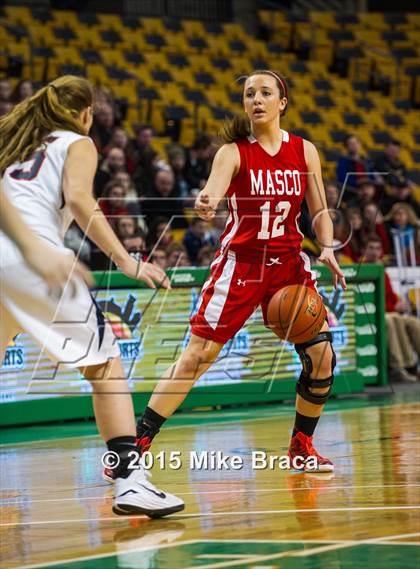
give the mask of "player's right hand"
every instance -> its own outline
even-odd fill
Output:
[[[210,197],[206,191],[202,190],[198,195],[195,202],[195,209],[199,217],[204,220],[208,221],[214,218],[217,209],[210,205]]]
[[[333,284],[335,290],[339,282],[343,290],[346,290],[347,288],[346,280],[344,274],[339,265],[331,248],[323,248],[319,257],[318,258],[319,262],[323,263],[331,271],[333,278]]]
[[[135,258],[128,256],[126,260],[119,266],[120,270],[128,277],[134,279],[143,281],[151,288],[155,289],[157,285],[164,288],[169,289],[171,288],[169,279],[164,271],[158,266],[151,263],[136,260]]]

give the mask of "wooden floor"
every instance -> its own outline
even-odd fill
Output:
[[[101,480],[100,457],[104,449],[98,437],[79,437],[2,446],[1,568],[29,567],[179,569],[197,567],[209,569],[236,567],[252,569],[263,568],[380,568],[419,568],[420,517],[420,477],[419,460],[420,403],[391,404],[344,409],[326,413],[319,426],[317,438],[319,450],[334,460],[336,467],[335,475],[312,475],[276,470],[252,470],[249,457],[253,450],[265,450],[268,455],[285,454],[293,416],[277,415],[275,408],[265,408],[259,419],[238,418],[227,412],[220,422],[202,420],[197,425],[169,427],[161,432],[154,446],[155,453],[164,450],[180,450],[184,466],[179,470],[153,468],[153,480],[155,484],[182,497],[186,503],[185,512],[163,520],[152,520],[142,517],[116,517],[111,512],[112,488]],[[244,468],[234,471],[190,470],[188,461],[191,450],[218,450],[243,457]]]

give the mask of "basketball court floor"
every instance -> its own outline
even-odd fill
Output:
[[[186,501],[186,509],[179,514],[160,520],[151,520],[143,516],[117,517],[111,511],[112,487],[102,480],[100,461],[104,448],[91,422],[5,430],[2,443],[1,546],[2,568],[62,567],[68,569],[93,568],[186,569],[263,568],[300,569],[395,568],[414,569],[419,567],[420,521],[420,400],[418,396],[398,395],[367,400],[331,401],[318,427],[317,449],[334,460],[336,470],[333,475],[309,474],[268,468],[259,470],[251,468],[252,451],[265,452],[267,456],[286,454],[294,409],[283,404],[176,415],[159,435],[153,447],[154,452],[176,450],[181,452],[182,468],[177,469],[153,467],[153,483],[180,496]],[[189,452],[212,451],[243,457],[243,468],[236,470],[191,469]]]

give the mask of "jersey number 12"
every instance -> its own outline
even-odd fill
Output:
[[[271,233],[269,232],[271,201],[266,201],[260,208],[262,215],[262,219],[261,228],[257,235],[257,238],[265,240],[271,238],[280,237],[284,235],[285,230],[284,223],[290,211],[291,207],[290,202],[285,201],[281,201],[276,204],[275,212],[280,214],[274,218]]]

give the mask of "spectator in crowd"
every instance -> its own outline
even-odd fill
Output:
[[[179,243],[172,243],[167,249],[166,254],[167,252],[167,267],[188,267],[192,265],[189,260],[187,251],[183,245]]]
[[[139,216],[141,212],[140,200],[137,194],[131,178],[127,171],[122,170],[117,172],[113,175],[111,179],[113,182],[117,182],[123,186],[126,192],[126,201],[127,207],[132,214],[132,215]],[[143,229],[146,229],[145,222],[141,223],[139,221],[139,226],[144,225]]]
[[[153,191],[153,187],[155,174],[158,169],[159,159],[158,153],[154,149],[150,148],[143,152],[136,162],[136,169],[133,175],[133,180],[137,195],[140,197],[146,196]]]
[[[220,238],[226,226],[228,215],[228,209],[225,201],[221,201],[219,205],[216,212],[215,216],[212,220],[212,224],[210,229],[206,234],[206,241],[210,244],[214,246],[220,246]]]
[[[331,219],[333,223],[334,237],[338,239],[344,235],[346,225],[345,216],[347,204],[340,198],[340,192],[336,183],[332,182],[326,182],[325,187],[327,205]],[[312,235],[312,240],[315,237],[311,227]]]
[[[386,317],[387,335],[389,359],[390,377],[390,381],[408,381],[412,382],[417,381],[417,376],[412,373],[415,369],[416,363],[420,362],[420,322],[417,318],[404,314],[409,311],[409,306],[402,300],[398,296],[393,289],[389,276],[385,269],[385,283]],[[363,261],[369,263],[382,263],[383,250],[380,238],[376,236],[373,236],[368,239],[364,254]]]
[[[142,211],[146,217],[149,227],[156,215],[164,215],[171,219],[171,224],[173,228],[184,228],[187,224],[183,214],[183,201],[180,199],[175,187],[175,178],[172,170],[169,168],[157,170],[154,177],[153,189],[146,196],[142,202]]]
[[[144,164],[150,157],[153,150],[153,145],[154,129],[149,125],[142,125],[136,128],[136,137],[130,141],[129,152],[130,157],[136,166],[141,163]]]
[[[377,195],[377,189],[373,181],[368,178],[366,178],[359,181],[356,192],[353,199],[348,200],[347,205],[350,207],[357,207],[363,210],[364,206],[370,203],[374,202],[378,200]]]
[[[0,101],[7,102],[12,101],[12,94],[13,92],[11,83],[8,79],[4,78],[0,80]]]
[[[419,205],[414,198],[412,189],[413,188],[409,185],[402,182],[387,186],[385,190],[385,194],[381,204],[381,209],[383,213],[388,213],[396,203],[404,203],[411,207],[415,212],[418,216],[420,213],[420,209]]]
[[[216,248],[211,246],[212,245],[204,245],[199,251],[197,257],[197,266],[202,267],[208,268],[212,262],[213,261],[216,250]]]
[[[115,115],[113,107],[110,103],[102,100],[94,116],[94,120],[90,135],[94,142],[99,152],[102,153],[105,148],[110,144],[115,122]]]
[[[99,204],[108,221],[115,230],[118,217],[125,216],[129,216],[129,212],[125,201],[126,195],[124,187],[118,183],[110,181],[106,186],[104,190],[103,197],[99,200]]]
[[[339,203],[340,197],[340,193],[336,184],[332,182],[325,182],[325,189],[327,205],[330,213],[334,213],[334,211],[338,209],[341,205]]]
[[[399,141],[392,139],[387,144],[383,153],[376,158],[375,163],[375,169],[379,172],[381,172],[386,186],[411,187],[414,185],[409,178],[408,172],[401,159],[401,145]]]
[[[146,237],[144,233],[139,229],[134,235],[126,237],[122,241],[124,247],[130,254],[140,260],[144,260],[146,253]]]
[[[395,203],[392,207],[388,215],[384,218],[388,223],[388,229],[391,236],[391,250],[396,260],[398,265],[417,265],[416,260],[418,255],[419,243],[419,228],[420,222],[413,209],[405,203]]]
[[[140,152],[148,149],[152,148],[153,144],[154,131],[152,125],[141,125],[138,129],[136,135],[136,147]]]
[[[347,190],[356,189],[360,180],[368,178],[374,181],[376,177],[372,174],[373,170],[373,166],[364,156],[362,145],[358,137],[354,135],[350,135],[345,138],[346,155],[340,158],[337,165],[337,178],[340,183],[345,185],[345,200],[348,201],[347,194]]]
[[[191,188],[195,188],[202,189],[207,181],[210,171],[215,151],[215,148],[212,148],[212,138],[205,134],[201,134],[196,140],[193,146],[190,150],[188,163],[186,169],[186,176],[189,182]]]
[[[326,198],[328,207],[330,211],[329,212],[333,223],[334,237],[345,242],[349,235],[347,217],[348,204],[343,200],[343,196],[338,188],[337,184],[329,182],[326,187]]]
[[[34,88],[32,82],[28,80],[21,80],[17,85],[13,93],[12,98],[15,103],[18,103],[29,97],[31,97],[34,93]]]
[[[112,177],[118,172],[125,171],[125,156],[123,151],[118,148],[112,148],[100,166],[95,176],[94,186],[96,197],[100,197],[103,193],[104,188],[107,183],[111,181]]]
[[[365,222],[368,234],[375,234],[381,239],[383,247],[383,251],[384,255],[389,255],[391,248],[391,244],[387,229],[384,223],[383,217],[377,203],[372,202],[365,205],[363,209],[363,215]]]
[[[150,262],[157,265],[163,269],[165,270],[167,267],[167,255],[166,250],[160,247],[155,247],[152,251],[149,258],[149,262]]]
[[[360,209],[353,206],[346,211],[347,229],[346,233],[345,233],[338,238],[344,245],[341,250],[342,254],[351,258],[354,262],[358,262],[361,255],[364,249],[366,238],[366,228],[364,227],[363,218]]]
[[[166,250],[174,241],[173,237],[172,228],[170,224],[170,220],[166,217],[162,216],[158,216],[151,222],[148,238],[149,236],[149,249],[156,245],[161,248]]]
[[[204,246],[209,244],[206,235],[208,230],[208,226],[207,222],[203,220],[198,217],[194,217],[191,222],[190,226],[187,231],[184,237],[183,243],[187,251],[190,260],[193,266],[197,264],[197,258],[199,250]]]
[[[325,182],[325,190],[327,205],[331,219],[333,223],[334,233],[334,237],[337,239],[342,238],[346,225],[344,217],[345,211],[345,205],[342,201],[339,205],[340,193],[336,184],[332,182]],[[316,241],[316,237],[312,227],[312,219],[310,215],[305,201],[304,200],[301,210],[301,215],[299,219],[299,225],[302,232],[307,238],[315,242]]]
[[[338,264],[343,265],[354,264],[354,260],[344,252],[345,247],[341,241],[337,239],[333,239],[333,248]],[[310,256],[311,264],[316,264],[317,260],[317,256]]]
[[[128,172],[124,170],[121,170],[112,175],[112,181],[118,182],[125,187],[127,198],[129,198],[137,201],[138,197],[131,177]]]
[[[129,216],[124,216],[116,219],[115,222],[115,230],[117,235],[122,242],[125,239],[133,236],[138,230],[137,222],[135,217]]]
[[[115,126],[112,131],[108,150],[112,148],[119,148],[126,153],[129,142],[129,138],[127,133],[124,128],[119,126]]]
[[[186,175],[186,159],[185,150],[180,146],[176,146],[171,149],[168,153],[169,163],[171,167],[175,177],[175,186],[178,194],[181,198],[185,198],[189,197],[190,193],[190,185]]]
[[[0,117],[1,117],[7,114],[12,110],[14,105],[13,104],[11,101],[4,101],[0,100]]]
[[[121,149],[124,153],[126,161],[126,166],[127,172],[131,175],[135,170],[136,166],[129,153],[129,144],[130,140],[128,135],[126,131],[123,127],[117,126],[113,130],[111,136],[108,146],[104,150],[105,155],[113,148],[117,148]]]

